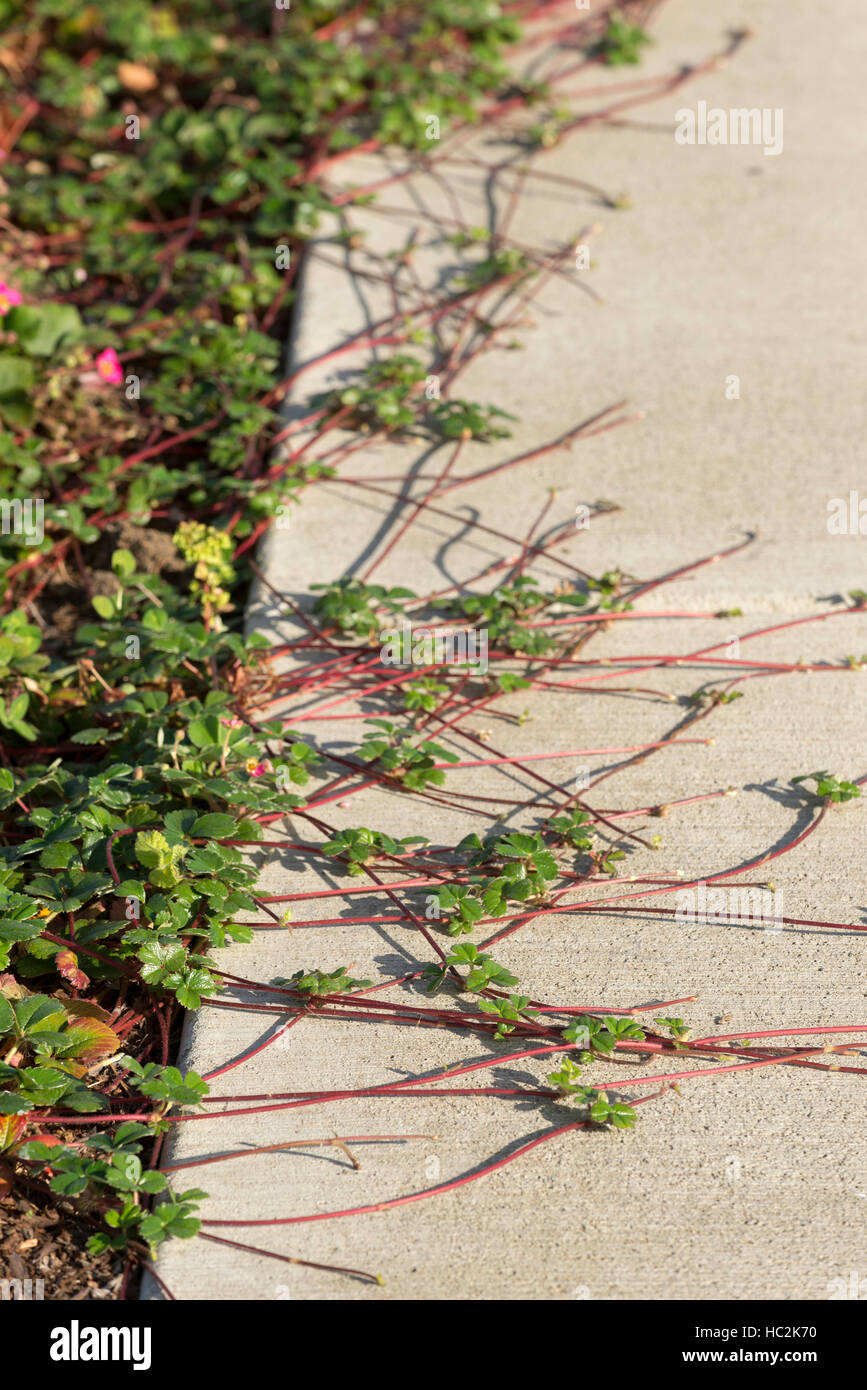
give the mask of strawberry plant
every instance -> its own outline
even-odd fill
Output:
[[[497,407],[480,405],[459,399],[452,399],[435,405],[429,413],[433,426],[446,438],[471,438],[484,441],[510,437],[510,431],[497,422],[501,420],[514,420],[516,417]]]
[[[415,681],[409,682],[403,687],[403,693],[404,707],[409,710],[419,710],[429,713],[436,709],[441,697],[448,693],[448,686],[431,677],[424,677]]]
[[[591,51],[606,64],[610,66],[634,65],[640,62],[643,48],[652,42],[651,38],[640,26],[632,24],[618,11],[614,10],[608,16],[606,30],[601,40]]]
[[[462,988],[469,992],[480,992],[492,986],[510,987],[518,983],[518,978],[497,962],[487,953],[481,952],[471,943],[463,943],[454,947],[445,959],[443,968],[439,972],[437,967],[426,967],[426,977],[428,981],[429,992],[434,992],[442,982],[447,973],[446,967],[467,967],[467,974],[462,979]]]
[[[408,836],[396,841],[384,833],[361,827],[356,829],[346,829],[338,832],[321,846],[322,854],[345,861],[348,873],[355,876],[363,875],[365,865],[375,861],[383,855],[398,856],[406,845],[427,843],[424,836]]]
[[[591,823],[589,813],[573,808],[567,815],[551,817],[546,824],[545,835],[586,854],[591,851],[595,836],[590,828]]]
[[[589,578],[586,582],[588,593],[595,593],[599,594],[598,605],[601,611],[623,612],[631,611],[632,605],[621,596],[623,577],[618,570],[606,571],[600,578]]]
[[[107,1249],[122,1252],[141,1244],[152,1259],[158,1246],[168,1237],[193,1238],[201,1227],[195,1211],[206,1194],[196,1187],[174,1195],[163,1173],[143,1168],[140,1139],[151,1137],[152,1131],[144,1125],[124,1123],[113,1134],[92,1134],[84,1148],[49,1145],[39,1140],[18,1144],[14,1156],[35,1172],[45,1172],[50,1190],[67,1199],[87,1196],[91,1210],[98,1213],[106,1228],[89,1237],[88,1248],[95,1255]],[[162,1199],[151,1211],[142,1205],[142,1200],[157,1195]]]
[[[791,779],[793,785],[800,785],[808,781],[816,782],[815,796],[824,798],[833,803],[839,803],[860,797],[860,788],[851,781],[838,779],[827,772],[816,772]]]
[[[406,430],[416,421],[417,413],[414,403],[419,387],[425,380],[427,373],[421,362],[407,354],[396,354],[382,362],[371,363],[363,370],[361,383],[323,393],[312,398],[311,406],[323,410],[326,421],[338,420],[346,428],[363,429],[380,428],[391,434]]]
[[[340,634],[371,638],[387,623],[387,614],[396,615],[402,612],[401,600],[416,597],[410,589],[399,587],[388,589],[380,585],[368,585],[354,579],[342,579],[330,585],[318,584],[311,586],[313,590],[325,590],[314,603],[313,612],[320,616],[327,627],[336,626]]]
[[[351,967],[340,966],[331,972],[324,972],[317,969],[309,971],[299,970],[288,978],[276,978],[272,983],[285,987],[302,996],[311,999],[321,998],[336,993],[348,993],[369,986],[372,982],[367,979],[355,979],[349,976],[347,972]]]
[[[653,1022],[669,1029],[674,1040],[676,1049],[682,1050],[691,1036],[691,1030],[680,1017],[656,1017]]]
[[[609,1016],[577,1015],[561,1033],[564,1040],[576,1043],[582,1050],[582,1057],[586,1064],[594,1055],[609,1056],[622,1041],[642,1041],[646,1037],[644,1032],[632,1019]]]
[[[442,916],[450,935],[455,936],[470,932],[485,913],[484,905],[479,896],[478,891],[481,880],[476,880],[468,885],[454,884],[442,884],[426,895],[437,907],[437,919]]]
[[[514,1032],[516,1023],[529,1020],[538,1015],[538,1011],[527,1007],[531,1001],[527,995],[511,994],[505,999],[480,999],[478,1006],[485,1013],[496,1015],[497,1023],[494,1036],[503,1038]],[[498,983],[503,983],[501,977]]]
[[[458,846],[458,850],[469,851],[468,863],[485,869],[485,877],[476,880],[474,888],[486,915],[497,917],[506,914],[510,902],[525,902],[532,899],[545,900],[549,883],[558,876],[558,868],[541,834],[513,832],[506,835],[490,835],[483,842],[475,833],[465,837]]]
[[[436,766],[435,759],[439,758],[448,763],[459,762],[458,755],[431,740],[423,740],[417,744],[391,721],[373,718],[364,721],[382,732],[367,731],[358,750],[358,756],[366,762],[373,764],[408,790],[420,790],[429,785],[439,786],[445,782],[445,772]]]
[[[589,1120],[596,1125],[610,1124],[614,1128],[622,1129],[633,1128],[636,1118],[634,1108],[625,1102],[611,1102],[605,1092],[580,1083],[581,1070],[569,1058],[565,1058],[558,1069],[547,1074],[547,1079],[556,1089],[560,1097],[586,1107]]]

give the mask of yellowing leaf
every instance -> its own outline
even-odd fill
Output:
[[[60,973],[74,988],[81,989],[86,987],[89,982],[89,977],[79,968],[77,956],[70,949],[59,951],[56,957],[56,965]]]
[[[76,1039],[76,1047],[68,1054],[86,1064],[90,1065],[115,1053],[120,1048],[120,1040],[112,1028],[98,1019],[79,1017],[69,1023],[64,1033],[66,1039]]]
[[[10,1148],[18,1139],[27,1122],[27,1115],[12,1115],[0,1114],[0,1151]]]
[[[122,61],[118,63],[117,75],[123,86],[136,93],[143,93],[154,89],[160,83],[157,75],[143,63],[137,62]]]

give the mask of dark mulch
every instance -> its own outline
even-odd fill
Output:
[[[118,1298],[123,1276],[123,1261],[108,1253],[93,1257],[86,1251],[86,1241],[94,1230],[75,1218],[65,1206],[40,1194],[24,1195],[18,1190],[0,1201],[0,1279],[32,1280],[31,1295],[35,1299],[41,1295],[47,1301],[111,1300]],[[39,1289],[36,1280],[43,1280],[43,1289]]]
[[[81,550],[80,554],[87,571],[86,585],[73,552],[60,564],[57,571],[29,608],[29,617],[37,621],[43,629],[46,647],[49,651],[69,643],[80,624],[96,621],[90,599],[96,595],[113,595],[117,589],[117,579],[110,567],[112,553],[119,548],[130,549],[140,572],[156,573],[168,578],[178,577],[186,567],[172,540],[173,524],[166,530],[138,526],[126,519],[116,521],[103,524],[99,540]]]

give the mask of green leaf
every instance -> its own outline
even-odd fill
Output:
[[[61,841],[50,845],[44,850],[39,859],[40,866],[44,868],[58,868],[65,869],[78,856],[78,851],[75,845],[68,842]]]
[[[92,606],[100,617],[107,620],[111,620],[117,616],[117,609],[115,604],[111,599],[104,595],[95,595],[92,599]]]
[[[35,1066],[25,1069],[23,1073],[27,1083],[27,1089],[58,1097],[67,1089],[69,1079],[67,1075],[56,1068]]]
[[[12,1031],[14,1026],[14,1016],[11,1006],[5,997],[0,994],[0,1035],[4,1035]]]
[[[136,564],[133,554],[129,550],[121,548],[117,550],[112,554],[111,561],[112,571],[122,579],[128,577],[135,572]]]
[[[203,748],[220,743],[220,724],[216,717],[212,716],[205,719],[194,720],[189,726],[187,732],[189,739],[196,747]]]
[[[133,1153],[115,1153],[111,1160],[112,1167],[116,1169],[133,1184],[137,1183],[142,1174],[142,1166],[141,1159]]]
[[[138,1183],[138,1190],[151,1194],[154,1194],[165,1190],[167,1186],[167,1180],[164,1174],[157,1171],[150,1171],[143,1174]]]
[[[0,941],[21,941],[33,939],[39,936],[44,928],[42,920],[24,922],[17,919],[7,918],[0,918]]]
[[[74,306],[50,302],[37,306],[16,305],[5,317],[4,328],[16,333],[21,347],[29,356],[47,357],[52,355],[62,343],[66,345],[80,336],[82,329],[81,319],[78,311]]]
[[[171,851],[167,840],[161,832],[153,830],[140,832],[136,837],[135,844],[135,854],[138,862],[149,868],[154,867],[170,862]]]
[[[33,1107],[34,1102],[30,1099],[26,1099],[19,1094],[7,1092],[0,1092],[0,1114],[23,1114],[29,1112]]]
[[[44,995],[32,995],[16,1002],[13,1006],[19,1032],[25,1036],[44,1030],[55,1030],[65,1020],[65,1010],[57,1001]]]
[[[610,1121],[617,1128],[633,1128],[635,1121],[635,1112],[632,1106],[618,1102],[610,1106]]]
[[[7,424],[17,429],[29,429],[35,418],[35,408],[22,392],[15,392],[0,397],[0,414]]]
[[[136,898],[140,901],[144,901],[145,897],[145,891],[143,883],[138,880],[127,879],[122,881],[115,887],[114,894],[117,897],[127,898],[130,897]]]
[[[209,813],[201,816],[196,820],[192,828],[191,834],[194,838],[223,839],[233,836],[237,825],[236,820],[230,815],[219,813]]]
[[[10,352],[0,352],[0,397],[5,397],[20,393],[25,393],[31,389],[34,379],[34,369],[32,364],[25,359]],[[4,327],[8,327],[9,315],[4,319]]]
[[[168,1228],[173,1236],[183,1239],[188,1239],[194,1237],[200,1229],[201,1223],[198,1219],[189,1217],[178,1217],[172,1219]]]
[[[150,1213],[143,1217],[139,1225],[139,1232],[144,1239],[151,1243],[161,1240],[163,1236],[164,1230],[163,1222],[157,1213]]]

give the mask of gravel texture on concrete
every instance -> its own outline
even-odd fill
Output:
[[[461,377],[460,394],[513,411],[513,439],[467,445],[455,474],[462,477],[546,443],[626,397],[639,420],[452,492],[442,505],[519,539],[515,546],[428,512],[376,571],[377,583],[407,584],[420,594],[473,579],[487,565],[513,554],[554,489],[544,532],[602,500],[616,504],[554,552],[595,574],[616,567],[648,581],[759,533],[752,546],[651,592],[639,607],[709,612],[741,608],[742,617],[613,622],[588,648],[596,658],[718,649],[771,662],[833,662],[867,651],[867,615],[837,616],[839,595],[867,584],[866,537],[828,531],[829,503],[867,486],[863,463],[865,334],[863,77],[867,29],[857,0],[722,0],[711,7],[673,0],[660,12],[640,75],[669,72],[724,49],[727,30],[749,26],[754,34],[728,63],[614,122],[590,124],[535,165],[630,198],[617,209],[551,181],[528,179],[509,234],[552,252],[591,226],[592,267],[549,280],[516,336],[522,349],[487,351]],[[635,1132],[573,1132],[473,1185],[386,1212],[303,1224],[211,1231],[291,1256],[381,1273],[383,1287],[195,1241],[168,1244],[157,1267],[176,1296],[185,1299],[829,1299],[835,1279],[867,1275],[864,1095],[856,1076],[780,1066],[692,1083],[641,1110]],[[864,936],[831,928],[681,923],[658,915],[587,912],[540,915],[494,951],[535,998],[619,1007],[697,995],[679,1008],[695,1034],[864,1022]],[[789,843],[810,821],[788,779],[820,767],[853,777],[865,772],[863,671],[758,676],[694,730],[710,742],[666,749],[586,793],[597,810],[643,808],[733,787],[735,794],[624,822],[662,845],[631,850],[620,872],[707,877]],[[468,1097],[370,1100],[179,1125],[171,1161],[292,1139],[380,1133],[430,1136],[355,1147],[360,1172],[336,1149],[285,1150],[185,1173],[211,1193],[204,1215],[226,1221],[325,1213],[414,1193],[465,1173],[570,1117],[565,1105]],[[576,756],[572,750],[627,746],[664,737],[685,712],[670,702],[732,668],[670,664],[636,680],[660,694],[516,691],[466,723],[502,753],[563,753],[535,767],[568,792],[586,764],[591,779],[628,760],[618,755]],[[212,1084],[225,1097],[384,1083],[511,1050],[450,1032],[312,1019]],[[351,919],[392,911],[384,895],[367,891],[294,904],[296,917],[330,924],[256,933],[255,943],[221,952],[222,968],[258,980],[352,962],[354,976],[397,976],[432,958],[411,922],[355,926]],[[310,488],[285,529],[270,532],[260,562],[273,588],[297,598],[345,573],[359,575],[406,515],[400,504],[341,480]],[[749,881],[773,881],[787,917],[866,923],[864,803],[834,807],[811,838]],[[309,364],[391,311],[386,288],[363,277],[365,254],[327,249],[305,267],[291,362]],[[417,274],[430,286],[461,260],[431,219],[455,213],[439,182],[421,172],[380,197],[406,217],[353,209],[352,221],[381,255],[418,231]],[[465,813],[374,788],[326,807],[332,825],[367,825],[447,846],[485,825],[472,801]],[[677,111],[710,107],[783,110],[783,150],[676,143]],[[252,1048],[273,1026],[254,1014],[205,1008],[189,1023],[184,1063],[203,1073]],[[484,767],[448,773],[448,788],[477,797],[527,797],[502,825],[536,827],[550,792],[520,769]],[[345,471],[357,478],[404,474],[420,497],[447,457],[391,442],[356,453]],[[267,893],[359,885],[360,881],[281,849],[260,856]],[[450,185],[468,224],[485,223],[506,205],[509,184],[456,164]],[[267,588],[259,587],[249,621],[284,643],[302,631]],[[291,407],[299,414],[312,391],[340,383],[367,354],[349,354],[302,375]],[[551,1063],[534,1057],[481,1073],[487,1085],[539,1085]],[[377,708],[368,700],[356,721],[308,725],[334,751],[350,749]],[[345,186],[379,178],[397,162],[358,157],[339,167]],[[492,161],[514,152],[481,130],[461,149]],[[648,1066],[595,1064],[591,1084],[639,1075]],[[832,611],[831,619],[746,640],[753,630]],[[566,575],[549,555],[528,570],[547,585]],[[463,758],[491,756],[451,733],[443,741]],[[594,68],[575,82],[575,97],[601,82]],[[605,84],[636,80],[630,69],[604,74]],[[309,840],[311,827],[292,821],[291,836]],[[419,998],[415,984],[390,997]]]

